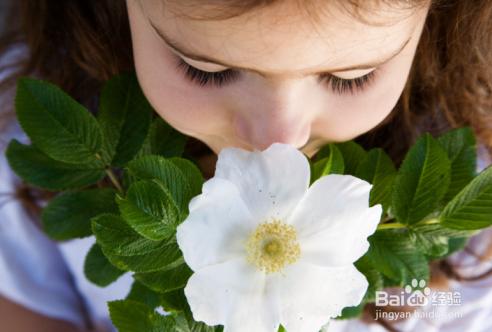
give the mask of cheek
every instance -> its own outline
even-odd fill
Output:
[[[155,72],[148,75],[139,76],[139,81],[146,96],[156,111],[165,121],[178,130],[188,135],[196,137],[199,134],[207,134],[213,132],[217,132],[223,126],[226,119],[226,114],[225,109],[221,107],[220,98],[215,98],[209,95],[205,95],[199,90],[200,88],[192,86],[185,82],[183,83],[181,77],[176,77],[180,73],[173,73],[169,70],[162,70],[161,75]],[[151,66],[151,61],[146,63]]]
[[[214,91],[196,86],[185,80],[183,74],[176,69],[176,61],[173,54],[153,32],[143,16],[137,8],[129,8],[129,13],[133,44],[135,67],[139,82],[145,95],[158,114],[173,127],[185,134],[199,138],[213,133],[219,135],[227,122],[227,110],[221,103],[222,98]]]
[[[349,96],[337,99],[331,104],[330,111],[316,125],[316,130],[324,138],[329,141],[344,141],[353,139],[360,135],[369,131],[375,127],[380,123],[389,115],[396,104],[404,88],[407,79],[411,61],[408,63],[397,63],[381,71],[371,87],[355,96]]]

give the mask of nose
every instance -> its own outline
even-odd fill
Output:
[[[306,144],[311,134],[311,123],[302,116],[302,112],[294,113],[280,108],[276,108],[259,114],[256,112],[244,115],[239,114],[235,118],[234,125],[237,136],[247,144],[259,150],[264,150],[274,143],[283,143],[290,144],[299,149]]]
[[[267,148],[274,143],[283,143],[290,144],[298,148],[304,146],[310,138],[312,117],[314,106],[312,102],[309,102],[309,96],[302,93],[298,86],[290,85],[277,86],[275,89],[264,90],[264,94],[258,94],[254,97],[249,99],[251,102],[241,111],[235,113],[234,122],[234,127],[237,135],[242,141],[256,149],[263,150]]]

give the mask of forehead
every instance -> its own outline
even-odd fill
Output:
[[[259,9],[252,10],[231,18],[219,20],[198,20],[186,16],[186,7],[180,7],[179,2],[169,4],[161,0],[142,1],[143,11],[153,23],[169,37],[176,40],[188,50],[240,66],[251,67],[270,72],[299,72],[319,68],[325,69],[342,67],[362,63],[374,61],[392,53],[412,35],[418,22],[425,16],[426,8],[403,8],[381,4],[364,13],[364,20],[352,15],[336,1],[325,3],[315,19],[307,12],[300,9],[297,1],[281,1],[273,5]]]

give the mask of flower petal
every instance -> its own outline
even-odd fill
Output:
[[[276,143],[262,152],[258,151],[250,152],[235,148],[225,148],[219,153],[216,169],[215,176],[226,179],[236,184],[244,201],[252,212],[258,223],[274,218],[283,220],[287,217],[305,193],[309,185],[310,175],[309,164],[305,156],[291,145]]]
[[[340,266],[350,264],[354,262],[364,254],[369,248],[368,236],[374,233],[380,220],[382,206],[378,205],[361,212],[357,219],[349,219],[343,227],[327,227],[326,229],[305,237],[299,239],[300,244],[302,251],[303,258],[311,263],[326,266]]]
[[[288,222],[296,228],[303,258],[313,263],[328,266],[338,266],[351,264],[365,253],[369,247],[367,237],[374,233],[380,220],[382,209],[379,204],[369,208],[369,194],[372,186],[367,182],[349,175],[339,175],[333,174],[321,178],[312,185],[293,213]]]
[[[250,213],[241,198],[235,185],[226,180],[213,178],[204,183],[201,194],[193,198],[189,205],[190,212],[185,221],[178,226],[176,236],[178,244],[182,252],[187,265],[194,271],[205,266],[222,262],[240,256],[245,256],[245,243],[249,234],[253,231],[255,226],[251,221],[253,220]]]
[[[316,332],[332,318],[339,316],[344,307],[358,305],[362,300],[368,286],[365,276],[352,265],[340,267],[323,267],[300,261],[284,269],[285,274],[279,276],[280,300],[282,304],[281,313],[281,323],[288,332]]]
[[[220,324],[224,326],[224,332],[277,332],[279,325],[279,306],[275,301],[279,298],[269,292],[268,278],[265,274],[258,271],[243,259],[235,259],[227,262],[206,267],[195,272],[189,280],[184,291],[193,314],[194,321],[202,321],[211,326]]]

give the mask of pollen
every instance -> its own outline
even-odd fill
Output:
[[[249,237],[246,245],[248,261],[254,265],[260,270],[266,273],[273,273],[281,271],[284,267],[297,261],[300,255],[300,247],[297,238],[297,234],[294,227],[277,220],[273,220],[273,222],[266,222],[259,225],[253,233]]]

